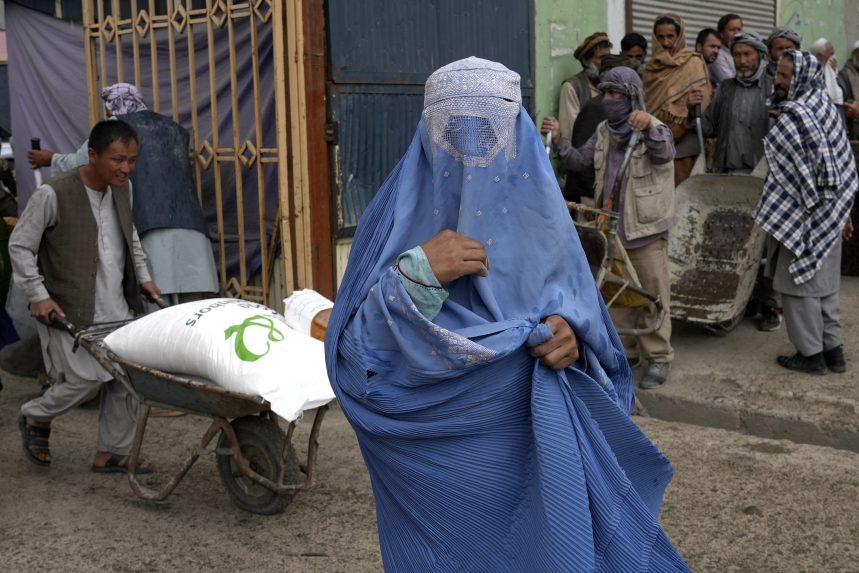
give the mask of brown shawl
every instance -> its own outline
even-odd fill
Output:
[[[655,28],[652,37],[653,55],[645,70],[644,79],[644,92],[647,111],[665,123],[673,131],[678,130],[680,135],[685,131],[686,118],[689,114],[687,106],[687,95],[692,88],[697,87],[704,90],[704,99],[700,108],[705,110],[712,96],[706,65],[701,55],[692,51],[687,47],[685,33],[685,21],[678,15],[668,13],[657,18],[667,17],[671,19],[681,28],[677,38],[670,50],[664,49],[656,39]]]

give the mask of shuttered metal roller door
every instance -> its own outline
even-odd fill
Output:
[[[679,14],[685,19],[687,42],[692,50],[698,32],[705,27],[716,28],[719,18],[727,13],[736,13],[742,17],[745,31],[753,31],[766,38],[775,26],[776,16],[776,0],[759,0],[752,2],[745,0],[720,0],[716,1],[684,0],[675,1],[655,0],[632,0],[632,30],[643,35],[650,41],[653,23],[657,17],[667,12]]]

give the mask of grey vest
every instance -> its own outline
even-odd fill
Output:
[[[48,183],[55,191],[57,202],[57,223],[45,231],[39,248],[38,263],[48,293],[63,310],[70,321],[81,328],[92,324],[95,310],[95,288],[98,259],[98,229],[84,185],[76,168],[52,179]],[[132,256],[132,238],[133,228],[129,189],[126,185],[119,188],[113,188],[113,202],[117,212],[126,247],[125,266],[122,286],[125,298],[130,307],[138,312],[143,312]]]
[[[567,82],[572,86],[579,100],[580,110],[588,100],[592,98],[591,83],[584,71],[582,71],[564,81]]]

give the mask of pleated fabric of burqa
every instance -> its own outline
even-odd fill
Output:
[[[629,417],[634,400],[632,378],[622,347],[595,284],[537,130],[521,104],[518,75],[493,62],[470,57],[437,70],[427,83],[425,112],[409,149],[380,189],[358,224],[347,269],[329,324],[326,353],[329,376],[343,410],[355,430],[373,485],[382,555],[386,572],[580,572],[688,571],[658,523],[658,512],[673,468]],[[395,268],[399,254],[421,244],[448,228],[483,242],[490,260],[490,274],[465,276],[446,285],[449,295],[437,317],[427,321],[412,301]],[[541,321],[551,314],[562,315],[580,338],[581,360],[569,368],[555,372],[529,356],[527,348],[549,339],[550,331]]]

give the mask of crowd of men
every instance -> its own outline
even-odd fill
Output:
[[[573,53],[584,69],[561,84],[558,119],[545,117],[541,131],[553,134],[553,155],[565,176],[564,197],[571,202],[592,201],[605,208],[614,180],[623,177],[619,203],[619,236],[643,288],[659,296],[667,308],[670,304],[667,239],[672,221],[674,189],[689,177],[698,156],[704,155],[707,169],[715,173],[750,173],[765,159],[770,171],[754,219],[768,234],[766,255],[754,301],[762,331],[779,329],[783,318],[797,354],[777,358],[785,368],[817,374],[845,371],[838,310],[841,243],[852,235],[851,207],[856,190],[855,164],[848,140],[859,136],[859,46],[857,41],[846,65],[838,72],[832,43],[821,37],[804,52],[802,38],[791,28],[777,27],[765,38],[746,30],[739,14],[726,14],[712,27],[697,32],[693,51],[687,44],[686,23],[680,15],[668,13],[654,20],[650,47],[644,36],[633,32],[622,38],[620,55],[613,55],[608,35],[599,31],[587,37]],[[652,333],[623,339],[630,365],[649,362],[639,387],[654,389],[666,381],[673,356],[670,319]],[[617,327],[641,328],[643,318],[625,308],[611,309]],[[630,126],[644,135],[634,145],[628,173],[620,172],[625,150],[630,141]],[[631,69],[620,84],[608,78],[617,67]],[[822,227],[811,228],[810,221],[817,220]],[[844,170],[836,177],[835,164]]]

